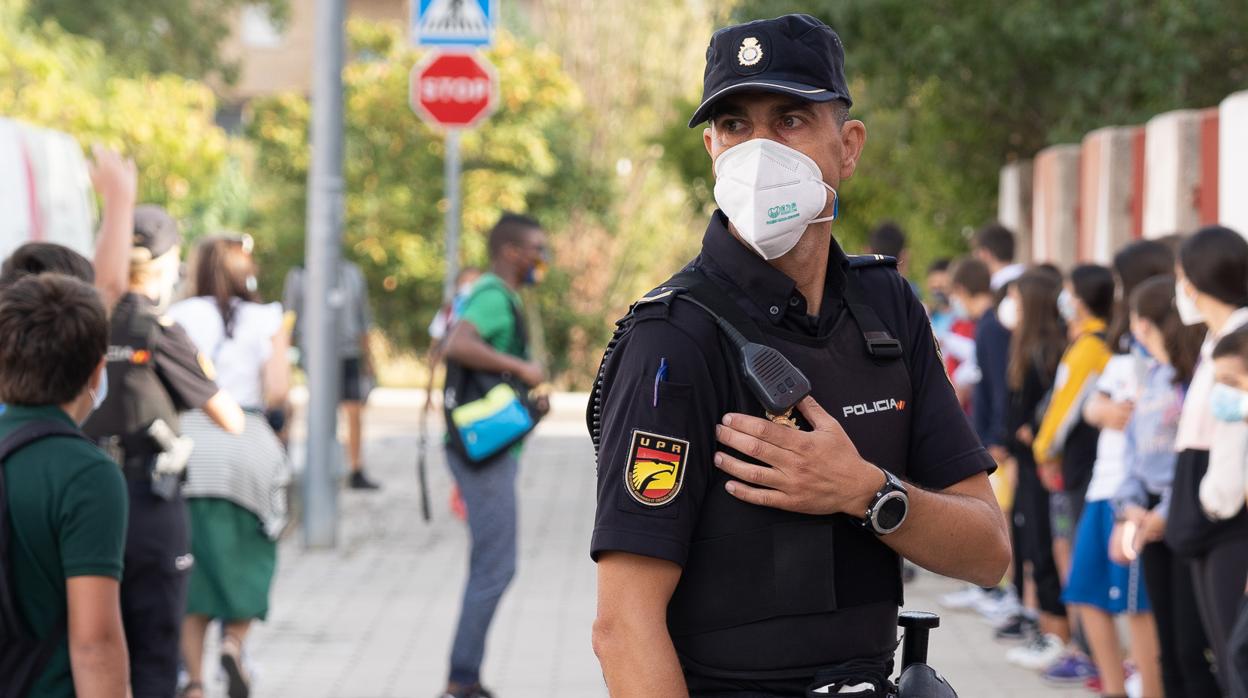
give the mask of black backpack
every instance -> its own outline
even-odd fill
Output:
[[[18,613],[9,557],[10,537],[10,518],[7,507],[7,496],[2,467],[0,467],[0,695],[6,698],[20,698],[26,695],[37,677],[41,674],[53,653],[65,637],[67,630],[67,620],[63,615],[48,636],[41,640],[35,639]],[[0,442],[0,466],[9,456],[35,441],[54,436],[69,436],[87,439],[80,431],[59,421],[41,420],[23,424]]]

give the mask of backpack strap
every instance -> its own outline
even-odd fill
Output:
[[[17,609],[9,566],[9,549],[10,535],[7,496],[2,467],[0,467],[0,647],[10,647],[12,652],[18,652],[20,644],[33,643],[33,656],[22,656],[0,651],[0,660],[6,675],[0,679],[0,688],[15,688],[17,695],[22,695],[40,674],[67,631],[67,619],[63,613],[47,637],[36,643],[28,639],[29,635]],[[26,446],[43,439],[55,436],[68,436],[90,441],[80,430],[56,420],[46,419],[29,422],[18,427],[0,442],[0,466],[9,457]]]
[[[873,266],[896,266],[896,259],[882,255],[857,255],[849,258],[851,270],[847,275],[847,283],[845,291],[845,299],[850,312],[862,333],[868,354],[875,358],[891,360],[901,358],[904,354],[901,342],[893,336],[867,300],[858,277],[860,269]]]

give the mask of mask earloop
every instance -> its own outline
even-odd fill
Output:
[[[835,189],[825,183],[823,183],[832,194],[834,198],[832,215],[829,217],[812,219],[808,223],[818,223],[834,221],[838,217],[839,209],[839,195]]]

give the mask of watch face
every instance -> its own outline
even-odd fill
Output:
[[[908,502],[904,495],[894,492],[886,496],[880,503],[876,511],[875,520],[877,529],[884,532],[889,532],[901,525],[905,518],[908,508]]]

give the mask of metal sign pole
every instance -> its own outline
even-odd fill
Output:
[[[460,145],[460,129],[449,128],[446,137],[445,174],[445,190],[448,204],[445,218],[446,254],[446,273],[444,281],[443,296],[444,303],[452,302],[455,292],[455,281],[459,271],[459,240],[461,216],[461,194],[460,190],[461,170]]]
[[[316,54],[314,60],[313,111],[310,129],[312,156],[308,185],[305,288],[304,303],[309,394],[307,426],[306,466],[303,475],[303,541],[306,548],[334,548],[337,541],[337,488],[334,468],[338,452],[336,420],[340,369],[336,329],[342,294],[334,292],[340,259],[342,201],[343,121],[342,69],[344,52],[344,0],[316,0]]]

